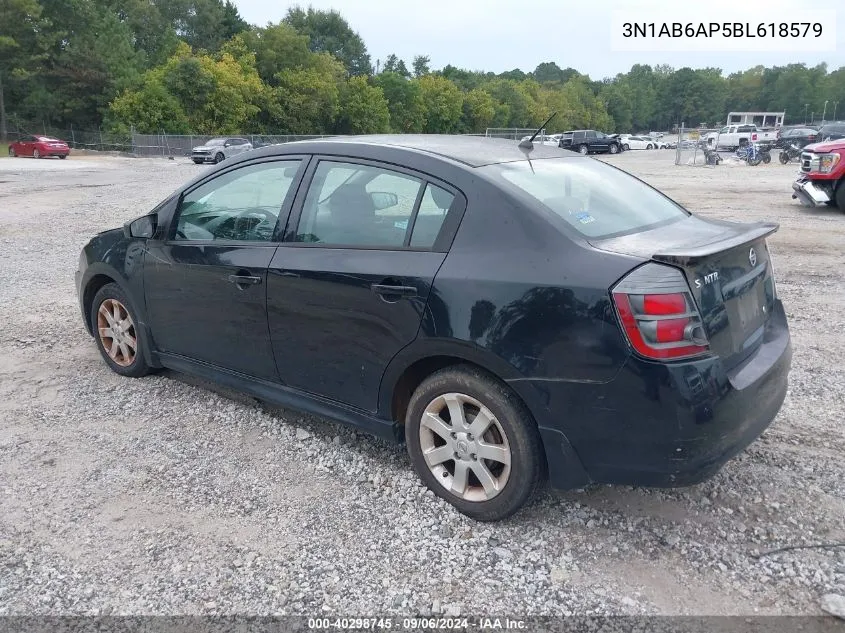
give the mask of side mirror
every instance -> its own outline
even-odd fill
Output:
[[[382,210],[398,205],[398,194],[387,192],[371,192],[370,195],[372,202],[376,210]]]
[[[224,143],[224,148],[229,147],[233,144],[232,143],[227,141],[227,142]]]
[[[156,214],[152,214],[137,219],[124,224],[123,230],[125,237],[130,238],[143,238],[141,239],[151,238],[155,233],[157,226],[157,218]]]

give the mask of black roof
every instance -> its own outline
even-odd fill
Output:
[[[475,167],[498,163],[520,161],[525,160],[525,154],[518,148],[519,140],[512,140],[478,136],[419,134],[400,134],[370,135],[335,137],[306,141],[301,141],[284,144],[289,147],[302,143],[318,148],[321,144],[373,145],[390,146],[445,157]],[[555,147],[541,144],[539,135],[530,154],[530,159],[557,158],[566,157],[576,159],[583,159],[578,155]]]

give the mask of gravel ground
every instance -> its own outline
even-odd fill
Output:
[[[789,198],[796,165],[674,167],[673,152],[631,152],[607,159],[642,177],[705,217],[779,221],[782,229],[771,240],[780,294],[790,317],[795,352],[789,395],[772,428],[706,484],[671,491],[602,485],[565,493],[546,491],[513,520],[495,525],[473,523],[425,490],[413,474],[404,451],[320,419],[269,407],[195,379],[169,372],[138,380],[120,378],[106,368],[81,322],[72,280],[80,248],[92,234],[138,216],[201,168],[183,160],[72,157],[68,160],[0,159],[0,582],[0,614],[413,614],[818,614],[824,594],[845,594],[845,548],[801,549],[756,558],[757,553],[783,546],[845,541],[845,367],[845,255],[845,215],[835,210],[804,210]]]

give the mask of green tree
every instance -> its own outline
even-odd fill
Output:
[[[330,53],[341,61],[350,75],[372,75],[372,66],[370,56],[362,39],[338,12],[333,10],[328,11],[316,10],[311,7],[305,10],[297,5],[288,10],[284,22],[291,25],[300,33],[309,36],[309,45],[312,51]]]
[[[407,79],[398,72],[389,71],[381,73],[373,78],[373,84],[382,89],[384,96],[387,101],[390,114],[390,122],[392,131],[399,133],[418,133],[424,131],[425,125],[425,108],[422,102],[418,81]]]
[[[381,88],[377,86],[370,86],[365,77],[358,76],[350,78],[343,88],[337,123],[337,132],[344,134],[362,134],[388,132],[390,128],[390,117],[388,103]]]
[[[565,75],[563,70],[554,62],[543,62],[536,67],[532,74],[534,79],[541,83],[545,83],[564,82],[569,79]]]
[[[428,133],[455,133],[459,128],[462,114],[463,98],[461,93],[455,84],[441,76],[430,74],[420,77],[417,81],[419,86],[421,103],[424,109],[426,120],[424,131]]]
[[[496,113],[495,102],[491,95],[482,89],[477,88],[465,93],[463,100],[462,127],[464,132],[469,133],[480,132],[491,125]]]
[[[43,58],[39,33],[42,25],[41,16],[41,6],[34,0],[4,0],[0,6],[0,139],[6,140],[8,134],[7,125],[7,115],[5,99],[6,91],[13,81],[18,82],[33,73]]]
[[[286,69],[277,74],[276,79],[277,86],[273,91],[271,118],[271,125],[285,133],[296,134],[333,133],[336,118],[340,105],[340,86],[346,71],[342,63],[326,53],[316,55],[308,68]]]
[[[256,28],[243,34],[242,37],[247,47],[255,53],[257,69],[262,80],[271,85],[276,86],[275,76],[282,70],[307,67],[313,54],[309,48],[309,39],[307,35],[303,35],[287,23],[281,22],[277,24],[270,24],[263,28]]]
[[[429,63],[430,65],[430,56],[418,55],[414,57],[412,64],[413,72],[414,77],[418,78],[430,73]]]
[[[398,74],[403,77],[408,78],[411,76],[403,60],[399,59],[395,54],[391,54],[386,57],[383,72],[394,73]]]

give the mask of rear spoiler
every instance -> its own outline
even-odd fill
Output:
[[[768,237],[779,229],[779,223],[756,223],[745,225],[749,228],[743,232],[705,245],[677,250],[669,250],[656,253],[651,257],[655,260],[677,265],[684,265],[692,261],[700,259]]]

